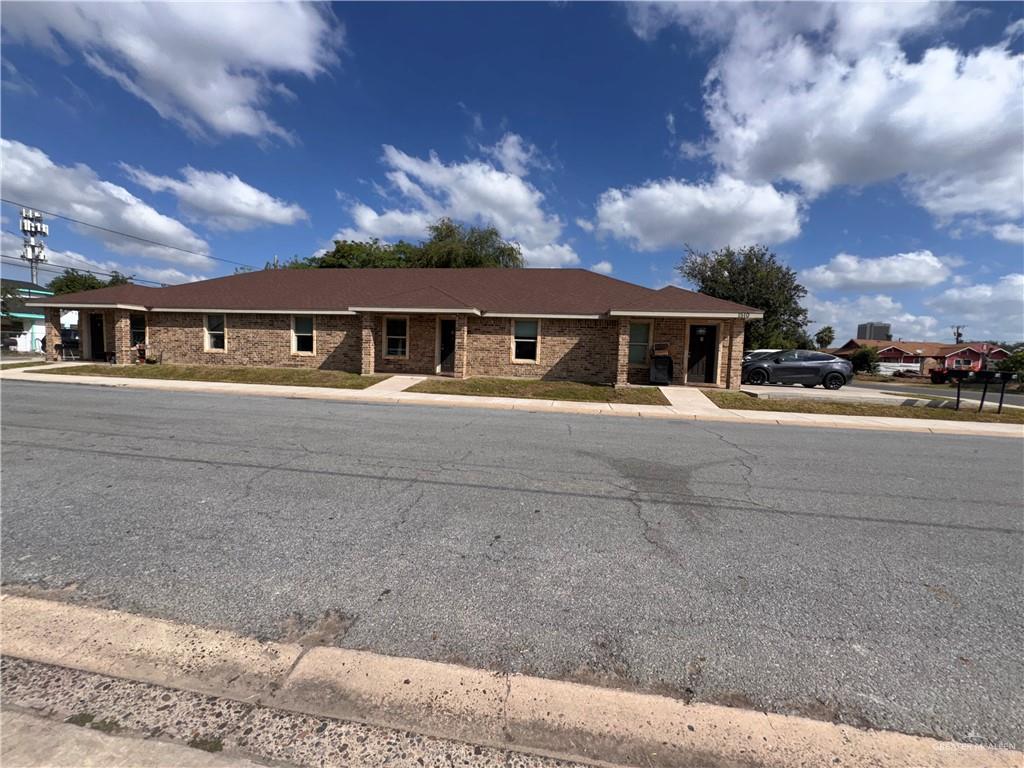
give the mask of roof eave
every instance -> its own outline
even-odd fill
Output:
[[[755,320],[764,318],[764,313],[756,311],[733,311],[729,312],[717,311],[681,311],[649,310],[633,309],[635,310],[610,310],[608,314],[613,317],[630,316],[650,317],[683,318],[736,319]]]

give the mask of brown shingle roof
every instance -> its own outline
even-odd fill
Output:
[[[677,288],[657,291],[582,269],[299,269],[263,270],[162,288],[144,288],[133,284],[59,296],[39,303],[72,307],[79,304],[111,303],[134,304],[157,309],[258,311],[345,311],[352,307],[459,310],[492,313],[555,315],[602,315],[616,309],[638,312],[760,312],[752,308]]]
[[[848,353],[864,347],[873,347],[880,351],[892,348],[903,351],[906,355],[938,358],[945,357],[965,349],[972,349],[980,354],[982,350],[983,342],[965,342],[958,344],[950,344],[941,342],[899,340],[893,341],[858,339],[852,339],[835,351],[839,352]],[[1002,348],[989,344],[989,352]]]

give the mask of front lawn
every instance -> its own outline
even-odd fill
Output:
[[[62,375],[87,375],[129,378],[279,385],[363,389],[384,380],[389,376],[365,376],[339,371],[301,368],[277,368],[210,366],[187,366],[166,364],[119,366],[92,364],[48,370],[38,372]]]
[[[41,361],[37,360],[35,361],[9,362],[0,362],[0,370],[7,370],[31,367],[47,365],[49,361]]]
[[[721,408],[798,413],[927,419],[979,422],[1024,424],[1024,409],[1005,409],[1002,415],[987,411],[980,414],[968,404],[959,411],[950,408],[891,405],[833,401],[818,399],[805,399],[781,400],[756,398],[742,392],[703,390],[704,394]]]
[[[503,397],[645,405],[670,405],[663,394],[656,387],[630,387],[618,388],[607,385],[598,385],[573,382],[481,377],[468,379],[428,379],[405,390],[411,392],[489,397]]]

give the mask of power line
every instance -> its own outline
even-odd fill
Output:
[[[47,261],[47,266],[37,266],[39,271],[55,274],[62,274],[64,269],[68,269],[103,277],[114,277],[114,273],[110,273],[78,266],[65,265]],[[169,284],[151,280],[139,278],[121,273],[116,273],[134,282],[147,283],[157,286],[164,286]],[[20,257],[17,257],[6,254],[0,254],[0,259],[6,260],[11,263],[24,266],[23,261]]]
[[[83,221],[63,214],[24,204],[0,197],[0,202],[20,207],[32,208],[41,213],[63,219],[79,225],[93,228],[98,230],[143,242],[149,244],[182,252],[188,254],[243,267],[251,267],[251,265],[187,249],[124,232],[103,226]]]

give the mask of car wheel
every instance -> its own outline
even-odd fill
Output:
[[[807,388],[814,388],[818,385],[817,384],[809,383],[804,383],[803,386]]]
[[[824,377],[823,384],[824,388],[830,390],[838,390],[846,383],[843,375],[839,373],[829,373]]]
[[[756,369],[748,375],[748,383],[757,386],[768,384],[768,376],[766,371],[762,369]]]

